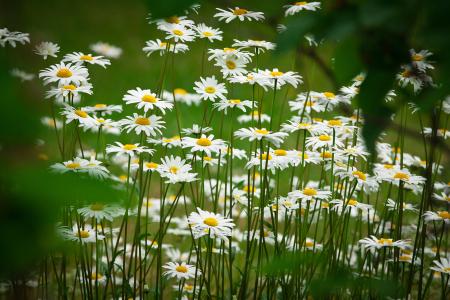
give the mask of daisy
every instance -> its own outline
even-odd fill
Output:
[[[53,164],[50,168],[55,171],[60,173],[73,172],[85,172],[85,169],[89,163],[89,161],[85,159],[78,157],[77,156],[74,160],[70,160],[60,163]]]
[[[202,127],[197,124],[193,124],[191,128],[186,128],[182,129],[182,132],[187,135],[198,135],[202,133],[207,133],[213,130],[209,127]]]
[[[150,18],[150,20],[149,24],[154,23],[156,23],[159,30],[164,30],[171,27],[171,26],[178,25],[190,28],[194,26],[194,21],[190,20],[185,16],[178,16],[174,15],[164,19],[152,20]]]
[[[77,208],[77,212],[86,219],[89,219],[94,218],[98,221],[100,221],[104,219],[110,221],[112,221],[115,216],[117,215],[118,209],[117,207],[103,204],[101,203],[95,203],[78,209]]]
[[[427,60],[427,58],[433,54],[430,51],[426,50],[422,50],[418,52],[411,48],[409,52],[411,57],[412,63],[413,66],[423,72],[424,72],[428,69],[434,69],[434,65],[433,67]]]
[[[211,153],[218,153],[225,146],[225,142],[220,139],[214,139],[214,135],[207,136],[203,133],[200,138],[184,137],[182,141],[183,148],[191,148],[191,151],[194,152],[198,151],[203,152],[208,156],[211,156]]]
[[[44,84],[48,84],[56,81],[60,85],[68,85],[72,83],[76,85],[80,85],[88,81],[88,72],[86,68],[82,66],[70,64],[66,64],[63,62],[61,62],[39,72],[39,78],[44,77]]]
[[[255,140],[260,141],[264,139],[271,143],[277,147],[282,143],[284,138],[288,136],[288,134],[284,132],[275,132],[269,131],[265,128],[258,129],[258,128],[251,127],[249,128],[242,128],[236,131],[234,135],[240,139],[247,139],[251,142]]]
[[[315,188],[311,187],[306,187],[302,190],[295,190],[288,193],[288,197],[307,201],[311,201],[315,199],[321,200],[325,200],[329,198],[331,196],[331,192],[329,191],[323,190],[319,190]]]
[[[312,111],[319,112],[323,112],[327,109],[325,108],[327,107],[325,103],[314,100],[311,98],[307,96],[308,95],[303,93],[298,95],[296,99],[292,101],[289,101],[290,110],[294,112],[297,111],[301,114],[311,114]]]
[[[16,43],[21,43],[22,45],[30,42],[29,35],[28,33],[16,32],[9,31],[7,28],[4,28],[0,29],[0,46],[4,47],[8,42],[12,47],[16,48]]]
[[[34,52],[38,55],[43,56],[44,60],[46,60],[48,56],[57,57],[57,55],[55,55],[59,52],[60,48],[57,44],[50,42],[42,42],[36,46]]]
[[[87,173],[91,176],[95,177],[99,179],[104,179],[108,177],[109,177],[109,170],[104,166],[102,166],[102,162],[98,160],[95,159],[95,155],[90,158],[90,159],[85,167],[83,171]]]
[[[275,44],[273,43],[261,40],[254,40],[250,39],[246,41],[240,41],[236,39],[234,39],[234,44],[232,45],[233,47],[248,48],[256,48],[262,52],[265,50],[271,50],[275,49]]]
[[[219,238],[224,241],[228,241],[228,237],[230,237],[232,233],[232,229],[235,225],[232,219],[222,217],[221,215],[210,212],[204,211],[197,207],[197,212],[193,212],[189,215],[188,220],[189,224],[191,228],[195,239],[197,239],[203,236],[207,235],[211,238]]]
[[[196,180],[197,173],[190,173],[192,167],[188,164],[185,163],[186,161],[180,157],[174,157],[173,155],[169,157],[165,157],[161,159],[161,163],[158,168],[158,172],[160,173],[161,177],[167,178],[169,180],[166,182],[174,184],[180,182],[190,182]]]
[[[76,225],[74,225],[72,229],[68,228],[63,228],[61,229],[61,233],[64,239],[72,241],[78,241],[82,243],[82,244],[91,243],[95,243],[97,239],[98,240],[102,240],[106,237],[96,232],[91,226],[86,224],[84,227],[80,228]]]
[[[30,80],[34,79],[35,75],[30,73],[28,73],[19,69],[15,68],[13,69],[12,69],[10,73],[14,77],[20,78],[22,82],[26,81],[30,81]]]
[[[426,211],[423,216],[425,221],[425,222],[436,221],[442,221],[446,223],[450,223],[450,213],[447,211],[439,211],[435,212],[431,211]]]
[[[425,179],[424,177],[411,174],[407,169],[402,169],[392,168],[390,169],[382,169],[378,174],[379,178],[382,180],[389,181],[387,182],[392,182],[398,185],[400,183],[398,182],[403,182],[407,184],[416,185],[421,185],[425,183]]]
[[[147,41],[145,47],[143,47],[143,51],[149,56],[151,54],[155,52],[159,52],[161,56],[165,54],[167,50],[170,52],[174,53],[185,52],[189,50],[189,48],[186,44],[178,43],[174,44],[170,44],[166,42],[162,42],[161,40],[157,39],[155,41],[151,40]]]
[[[257,156],[251,158],[249,162],[246,164],[246,168],[249,169],[253,167],[260,167],[274,171],[278,169],[282,170],[287,168],[289,166],[289,162],[285,159],[273,159],[278,157],[274,155],[273,151],[268,154],[266,152],[256,155]]]
[[[249,72],[249,73],[241,75],[234,75],[230,77],[227,78],[229,82],[233,83],[246,84],[252,85],[256,83],[255,78],[255,73],[253,72]],[[258,84],[266,91],[267,91],[267,87],[271,85],[270,81],[268,80],[264,81],[263,77],[258,79]]]
[[[386,206],[388,209],[389,210],[397,211],[398,209],[398,203],[391,199],[387,199]],[[418,212],[418,209],[414,207],[414,205],[410,203],[402,203],[402,209],[403,211],[407,211]]]
[[[119,142],[115,142],[116,145],[108,145],[106,148],[106,153],[115,153],[116,156],[126,155],[133,156],[136,154],[143,153],[147,153],[151,154],[155,151],[153,149],[149,149],[144,146],[139,146],[139,144],[138,143],[134,144],[123,144]]]
[[[127,134],[128,133],[134,130],[137,135],[144,133],[148,136],[156,136],[157,134],[161,134],[161,128],[165,128],[164,127],[165,122],[163,122],[161,117],[155,115],[151,115],[147,117],[141,116],[133,112],[133,116],[129,116],[117,122],[121,127],[122,125],[122,130],[126,130]]]
[[[61,115],[65,116],[67,125],[73,121],[77,121],[81,125],[91,125],[94,121],[94,119],[85,111],[81,108],[82,109],[77,109],[71,106],[66,104],[62,112],[61,111]]]
[[[224,59],[228,58],[241,59],[245,60],[247,63],[251,62],[251,58],[254,54],[250,52],[246,51],[242,51],[241,49],[231,48],[225,47],[227,48],[217,49],[210,49],[207,51],[211,54],[208,58],[209,61],[214,60],[216,60],[220,58]]]
[[[361,203],[354,199],[349,199],[345,201],[339,199],[334,199],[328,203],[333,204],[332,210],[336,211],[340,213],[344,211],[344,207],[346,212],[350,212],[351,217],[352,216],[358,216],[360,211],[362,212],[366,212],[373,209],[372,205]]]
[[[434,266],[430,268],[431,270],[444,274],[450,274],[450,259],[448,258],[442,257],[438,260],[433,260],[433,262]]]
[[[46,92],[46,98],[66,98],[70,95],[74,95],[72,96],[77,97],[82,93],[92,95],[92,85],[88,83],[84,82],[80,85],[70,84],[65,85],[61,85],[50,90]]]
[[[231,99],[227,100],[218,100],[220,101],[213,104],[214,108],[218,109],[218,111],[225,111],[225,115],[226,114],[228,109],[231,108],[235,108],[235,107],[243,111],[244,112],[246,111],[246,107],[249,108],[253,107],[252,101],[246,100],[234,99]]]
[[[372,236],[359,240],[359,243],[366,249],[378,249],[386,247],[395,247],[402,248],[402,249],[408,246],[409,245],[408,241],[404,240],[400,240],[394,241],[390,238],[381,238],[379,239],[372,235]]]
[[[257,21],[262,20],[264,20],[264,14],[261,12],[256,12],[250,11],[246,9],[235,7],[234,9],[230,8],[227,9],[229,10],[225,10],[218,8],[216,10],[220,11],[213,16],[217,18],[221,21],[226,21],[224,22],[228,23],[235,19],[239,19],[240,21],[249,20],[249,21],[253,20]]]
[[[94,65],[94,64],[99,65],[105,68],[106,68],[107,65],[110,65],[110,61],[102,56],[93,56],[90,54],[85,54],[81,52],[73,52],[73,53],[65,55],[63,59],[63,61],[74,63],[78,65],[82,65],[86,63]]]
[[[194,82],[195,86],[194,88],[195,92],[199,94],[201,99],[204,100],[208,100],[215,101],[216,97],[221,99],[226,100],[225,94],[227,93],[227,89],[225,88],[225,84],[221,83],[220,82],[219,84],[214,75],[213,77],[200,78],[200,82]]]
[[[179,280],[183,279],[186,280],[201,275],[201,271],[196,269],[194,265],[189,265],[184,262],[180,263],[176,262],[168,262],[162,267],[167,270],[162,274],[170,278],[175,278]]]
[[[122,49],[118,47],[102,42],[97,42],[97,43],[90,45],[90,49],[93,51],[106,57],[112,58],[116,59],[120,57],[122,53]]]
[[[257,121],[266,122],[270,122],[271,117],[267,115],[262,113],[260,114],[258,110],[254,110],[248,115],[243,115],[238,117],[237,119],[239,123],[246,123],[251,122],[256,120]]]
[[[87,112],[91,112],[98,113],[101,115],[109,115],[113,113],[121,113],[122,111],[122,105],[110,105],[102,103],[97,103],[96,105],[83,107],[83,110]]]
[[[306,141],[306,147],[307,147],[313,150],[323,149],[324,148],[330,149],[332,148],[334,142],[334,146],[339,148],[343,147],[343,144],[337,137],[333,143],[333,136],[331,136],[327,134],[320,134],[322,135],[312,136],[307,138]]]
[[[321,3],[319,2],[309,2],[304,1],[300,2],[296,2],[291,5],[286,5],[282,7],[286,8],[285,15],[286,16],[294,15],[303,10],[316,11],[316,10],[321,8]]]
[[[245,70],[247,62],[244,58],[239,58],[231,57],[227,56],[229,57],[220,57],[216,59],[216,61],[215,66],[221,67],[220,68],[224,78],[226,78],[230,76],[239,76],[243,75],[248,72]]]
[[[205,38],[212,42],[215,40],[217,40],[221,41],[222,39],[222,31],[218,29],[215,29],[211,27],[207,26],[203,23],[201,23],[194,27],[194,28],[197,32],[197,36],[202,39]]]
[[[173,39],[175,43],[182,42],[182,43],[187,42],[193,41],[195,38],[195,32],[191,29],[179,24],[172,24],[168,27],[161,29],[167,33],[166,39],[171,40],[169,39]]]
[[[275,68],[272,70],[261,70],[257,73],[257,83],[259,83],[258,80],[260,77],[264,83],[265,80],[270,80],[274,86],[276,82],[276,88],[281,88],[283,85],[288,84],[292,85],[295,88],[300,84],[303,82],[302,77],[295,72],[290,71],[286,72],[279,71],[279,69]]]
[[[137,109],[144,109],[144,113],[157,107],[165,115],[165,109],[172,110],[173,104],[169,102],[162,100],[157,97],[155,93],[153,93],[148,89],[143,90],[139,87],[134,90],[128,90],[126,95],[123,98],[126,104],[136,104]]]

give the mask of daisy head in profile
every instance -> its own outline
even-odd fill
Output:
[[[182,279],[186,280],[201,275],[201,271],[196,269],[194,265],[190,265],[185,263],[185,262],[180,263],[176,262],[167,262],[163,267],[166,271],[162,274],[170,278],[175,278],[178,280],[182,280]]]
[[[364,248],[369,249],[379,249],[389,247],[394,248],[392,247],[397,247],[403,249],[409,245],[409,242],[405,240],[399,240],[395,241],[391,238],[378,238],[372,235],[372,236],[362,239],[359,242]]]
[[[321,3],[319,2],[310,2],[302,1],[300,2],[295,2],[289,5],[285,5],[284,8],[286,8],[285,15],[285,16],[289,16],[294,15],[298,13],[303,10],[315,11],[321,8]]]
[[[102,56],[93,56],[90,54],[85,54],[81,52],[74,52],[64,56],[63,61],[68,62],[74,63],[78,65],[86,65],[84,64],[98,65],[102,66],[104,69],[108,65],[110,65],[110,61]]]
[[[108,145],[106,148],[106,153],[110,154],[111,153],[117,155],[115,156],[120,156],[124,155],[133,156],[140,153],[147,153],[151,154],[155,151],[152,149],[148,149],[148,148],[144,146],[140,146],[139,143],[131,144],[123,144],[119,142],[115,142],[115,145]]]
[[[34,52],[38,55],[42,56],[45,61],[49,56],[53,57],[57,57],[57,53],[59,52],[60,48],[56,43],[48,42],[42,42],[36,46]]]
[[[195,238],[197,239],[203,236],[207,235],[211,238],[219,238],[225,241],[228,241],[228,237],[230,237],[232,233],[232,229],[235,225],[232,219],[226,218],[220,215],[197,208],[197,212],[193,212],[189,215],[188,220]]]
[[[77,241],[83,244],[90,243],[94,243],[98,240],[103,240],[105,237],[90,226],[90,225],[87,224],[82,227],[77,227],[79,226],[75,225],[71,228],[61,228],[60,231],[61,234],[64,239],[72,241]]]
[[[236,131],[234,135],[240,139],[247,139],[250,141],[259,140],[265,140],[271,143],[277,147],[283,142],[284,138],[288,136],[288,134],[284,132],[274,132],[270,131],[265,128],[258,128],[253,127],[249,128],[242,128]]]
[[[236,19],[240,21],[244,21],[246,20],[250,21],[255,20],[255,21],[264,20],[264,15],[262,12],[258,12],[250,11],[244,8],[236,7],[234,8],[228,8],[228,10],[217,8],[218,11],[220,11],[213,16],[217,18],[221,21],[226,21],[224,22],[228,23]]]

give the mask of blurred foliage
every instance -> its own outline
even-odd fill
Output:
[[[395,76],[400,70],[400,66],[409,61],[408,49],[429,49],[435,55],[438,70],[432,75],[439,88],[425,87],[423,91],[416,95],[407,90],[403,91],[406,95],[408,100],[425,109],[430,109],[438,101],[448,94],[450,90],[448,82],[450,75],[450,58],[448,51],[450,44],[450,20],[447,15],[450,10],[450,1],[445,0],[425,1],[397,0],[341,0],[323,2],[323,9],[316,13],[303,12],[288,20],[287,29],[278,39],[278,50],[283,51],[297,47],[305,34],[312,34],[319,40],[324,39],[328,42],[338,42],[333,70],[338,85],[345,84],[360,71],[365,71],[367,76],[361,88],[356,105],[361,108],[366,121],[363,128],[363,135],[371,152],[375,152],[375,142],[381,133],[387,128],[391,116],[403,103],[398,103],[394,106],[385,103],[384,98],[388,91],[394,87]]]

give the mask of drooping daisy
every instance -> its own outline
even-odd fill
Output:
[[[214,75],[213,77],[200,78],[200,82],[196,81],[194,89],[196,93],[200,95],[201,99],[206,100],[215,101],[216,97],[221,99],[226,100],[225,94],[227,94],[227,90],[224,83],[218,83]]]
[[[264,52],[264,50],[271,50],[275,49],[275,44],[273,43],[262,40],[254,40],[250,39],[246,41],[241,41],[234,39],[233,47],[248,48],[257,48],[258,50],[259,51]]]
[[[87,112],[91,112],[100,114],[102,116],[106,115],[110,115],[113,113],[121,113],[123,109],[122,110],[122,105],[110,105],[102,103],[97,103],[96,105],[83,107],[83,110]]]
[[[271,143],[277,147],[283,142],[284,138],[288,136],[288,134],[284,132],[274,132],[270,131],[265,128],[257,128],[251,127],[249,128],[242,128],[236,131],[234,135],[240,139],[247,139],[250,141],[258,140],[259,141],[263,139]]]
[[[197,173],[190,173],[191,169],[192,169],[191,165],[185,163],[186,161],[180,157],[174,157],[173,155],[169,157],[165,157],[161,159],[161,163],[158,168],[158,172],[160,173],[161,177],[167,178],[169,180],[167,182],[172,184],[180,182],[190,182],[196,180]]]
[[[345,210],[345,212],[349,212],[351,216],[358,216],[360,211],[363,212],[368,212],[368,211],[373,209],[372,205],[367,204],[356,201],[358,200],[353,199],[349,199],[345,201],[338,199],[334,199],[328,203],[333,204],[332,209],[333,210],[338,212],[341,213]]]
[[[142,48],[144,49],[143,50],[148,56],[151,54],[155,52],[159,52],[161,56],[165,54],[167,50],[168,51],[174,53],[185,52],[189,50],[189,47],[185,44],[181,43],[171,44],[167,42],[162,42],[161,40],[157,39],[155,40],[150,40],[146,42],[146,46]]]
[[[400,240],[394,241],[393,239],[389,238],[378,238],[372,235],[371,236],[363,239],[359,240],[359,242],[364,248],[369,249],[379,249],[385,247],[397,247],[403,249],[409,245],[409,242],[405,240]]]
[[[81,52],[74,52],[64,56],[63,61],[64,62],[69,62],[74,63],[78,65],[82,65],[86,63],[94,65],[99,65],[103,67],[104,69],[108,65],[110,65],[110,61],[102,56],[93,56],[90,54],[85,54]]]
[[[288,197],[295,198],[293,199],[298,199],[307,201],[311,201],[315,199],[324,200],[328,199],[331,195],[331,192],[329,191],[316,189],[316,188],[306,186],[303,190],[295,190],[288,193]]]
[[[218,153],[224,147],[225,143],[222,139],[214,139],[214,135],[206,136],[204,133],[200,138],[184,137],[182,141],[183,148],[191,148],[192,153],[197,151],[204,152],[207,156],[211,156],[211,153]]]
[[[171,40],[173,39],[175,43],[181,42],[183,42],[181,43],[193,41],[195,38],[195,34],[194,30],[191,29],[179,24],[171,24],[171,25],[162,29],[164,31],[167,33],[166,39]]]
[[[226,218],[220,215],[197,208],[197,212],[193,212],[189,215],[188,220],[195,238],[197,239],[203,236],[207,235],[211,238],[219,238],[225,241],[228,241],[228,237],[231,237],[232,229],[235,225],[232,219]]]
[[[203,23],[201,23],[194,27],[194,28],[197,32],[197,36],[202,39],[206,38],[207,39],[211,42],[215,40],[217,40],[221,41],[222,39],[222,34],[223,32],[221,30],[217,29],[207,26]]]
[[[172,110],[173,104],[169,102],[159,99],[155,93],[153,93],[148,89],[143,90],[139,87],[134,90],[128,90],[126,95],[123,98],[126,104],[136,104],[137,109],[144,109],[144,112],[147,112],[149,110],[153,110],[155,107],[161,110],[162,113],[165,114],[165,109]]]
[[[61,163],[57,163],[55,164],[50,167],[51,169],[60,173],[73,172],[85,172],[85,168],[86,168],[89,162],[88,160],[78,157],[77,157],[73,160],[69,160]]]
[[[261,12],[254,12],[243,8],[235,7],[234,9],[230,8],[227,10],[222,9],[218,8],[216,10],[220,11],[213,16],[217,18],[221,21],[226,21],[224,22],[228,23],[235,19],[239,19],[240,21],[249,20],[249,21],[256,20],[254,21],[264,20],[264,14]]]
[[[8,43],[13,47],[15,48],[16,47],[16,43],[21,43],[22,45],[30,42],[29,35],[28,33],[24,33],[16,31],[10,31],[6,28],[2,28],[1,30],[0,28],[0,46],[3,47]]]
[[[117,122],[121,127],[122,125],[122,130],[126,130],[127,133],[134,131],[138,136],[142,132],[146,134],[146,136],[156,136],[157,134],[161,134],[161,128],[163,128],[165,123],[160,116],[152,115],[147,117],[143,116],[133,113],[133,116],[129,116]]]
[[[438,260],[433,260],[434,267],[433,265],[430,269],[437,272],[445,274],[450,274],[450,259],[446,257],[442,257]]]
[[[72,83],[76,85],[80,85],[88,80],[88,71],[85,67],[77,65],[70,64],[66,64],[62,61],[61,63],[53,65],[46,69],[42,70],[39,74],[39,78],[43,78],[45,85],[56,81],[60,85],[68,85]]]
[[[97,42],[97,43],[90,45],[90,49],[93,51],[106,57],[112,58],[116,59],[120,57],[122,53],[122,49],[116,46],[111,45],[107,43],[101,42]]]
[[[426,211],[423,216],[425,221],[425,222],[436,221],[442,221],[448,224],[449,222],[450,224],[450,213],[447,211],[435,211],[437,212],[430,211]]]
[[[167,270],[162,274],[170,278],[175,278],[179,280],[184,279],[186,280],[201,275],[201,271],[196,269],[194,265],[189,265],[184,262],[180,263],[174,262],[168,262],[162,267]]]
[[[104,219],[107,220],[112,221],[117,214],[118,210],[118,207],[110,205],[106,205],[101,203],[92,203],[94,204],[77,209],[77,212],[82,216],[87,219],[95,218],[98,222]]]
[[[228,109],[231,108],[235,108],[235,107],[243,111],[244,112],[246,111],[246,107],[249,108],[253,107],[252,101],[246,100],[234,99],[230,99],[228,100],[220,100],[220,101],[213,104],[214,108],[218,109],[218,111],[225,111],[225,115],[226,114]]]
[[[289,5],[285,5],[284,8],[286,8],[285,15],[286,16],[294,15],[303,10],[315,11],[320,8],[321,4],[320,2],[310,2],[303,1],[299,2],[294,2],[293,4]]]
[[[123,144],[119,142],[115,142],[116,145],[108,145],[106,148],[106,153],[115,153],[116,156],[125,155],[133,156],[140,153],[144,153],[143,152],[152,154],[154,150],[152,149],[148,149],[147,147],[143,146],[139,146],[139,144],[138,143],[134,144]]]
[[[34,52],[38,55],[43,56],[43,59],[46,60],[48,56],[57,57],[56,53],[57,54],[59,52],[60,48],[57,44],[50,42],[42,42],[36,46]]]

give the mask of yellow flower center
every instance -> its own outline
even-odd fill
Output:
[[[76,86],[72,84],[68,85],[64,85],[63,88],[64,90],[68,90],[73,91],[76,89]]]
[[[334,119],[336,120],[329,120],[328,123],[329,126],[340,126],[342,125],[342,121],[340,120]]]
[[[89,115],[85,112],[81,110],[75,110],[75,114],[80,117],[83,118],[87,118],[88,116]]]
[[[92,204],[90,207],[91,210],[94,211],[102,211],[104,207],[104,205],[99,203],[94,203],[96,204]]]
[[[187,273],[188,270],[186,266],[180,265],[176,267],[176,271],[182,273]]]
[[[232,70],[236,68],[236,64],[235,62],[231,60],[227,60],[226,63],[227,68]]]
[[[56,74],[57,77],[62,78],[68,78],[72,76],[73,75],[72,71],[71,71],[67,68],[61,68],[61,70],[60,68]]]
[[[394,176],[393,178],[396,179],[403,180],[407,180],[411,177],[407,174],[402,172],[397,172]]]
[[[353,171],[352,174],[353,176],[357,177],[361,180],[365,181],[366,179],[366,174],[362,172],[357,170],[358,171]]]
[[[422,61],[424,57],[422,55],[418,54],[414,54],[413,56],[412,54],[412,60],[415,61]]]
[[[95,104],[94,107],[97,108],[104,108],[108,106],[105,104]]]
[[[199,138],[196,143],[197,145],[207,147],[211,145],[212,144],[211,140],[210,140],[207,138]]]
[[[352,206],[356,206],[358,203],[359,202],[353,199],[349,199],[347,202],[347,205]]]
[[[165,20],[169,23],[174,24],[178,24],[180,21],[180,19],[176,16],[172,16],[168,18]]]
[[[85,61],[92,61],[93,59],[94,58],[90,55],[83,55],[78,59]]]
[[[402,261],[406,262],[410,260],[411,256],[407,255],[403,255],[399,256],[399,261]]]
[[[174,94],[179,95],[186,95],[187,93],[188,92],[184,89],[180,88],[176,88],[175,90],[174,88]]]
[[[306,247],[313,247],[314,246],[314,242],[310,241],[306,241],[305,244]]]
[[[138,117],[137,119],[136,117],[135,124],[146,126],[146,125],[150,125],[151,123],[149,119],[144,117]]]
[[[204,224],[209,226],[214,227],[218,226],[219,223],[217,219],[213,217],[208,217],[203,220],[203,222]]]
[[[161,48],[166,48],[167,47],[167,43],[165,42],[161,42],[160,45]]]
[[[255,192],[256,190],[257,189],[253,186],[250,186],[246,185],[243,187],[243,191],[248,192]]]
[[[89,231],[84,230],[80,230],[80,231],[76,233],[77,236],[81,238],[86,238],[90,237],[90,235]]]
[[[170,173],[175,174],[177,174],[179,170],[179,168],[175,166],[173,166],[169,168]]]
[[[330,92],[324,92],[323,95],[328,99],[334,99],[336,97],[334,93]]]
[[[402,77],[403,77],[407,78],[411,76],[412,72],[411,74],[411,71],[407,70],[405,70],[401,73]]]
[[[206,87],[205,87],[204,91],[209,94],[212,94],[216,92],[216,89],[214,87],[210,86]]]
[[[328,135],[320,135],[319,138],[320,141],[330,141],[331,139],[332,138]]]
[[[248,10],[241,8],[237,8],[233,10],[233,14],[236,15],[242,15],[247,13],[248,11]]]
[[[383,168],[384,167],[386,169],[393,169],[394,165],[390,164],[384,164]]]
[[[229,103],[234,104],[240,104],[241,102],[241,100],[239,99],[232,99],[228,100]]]
[[[235,48],[227,48],[227,47],[223,49],[225,53],[226,52],[232,52],[236,50]]]
[[[203,36],[208,37],[214,36],[214,34],[212,32],[206,31],[204,33],[203,31]]]
[[[194,286],[189,284],[185,284],[184,287],[185,290],[188,291],[192,291],[194,287]]]
[[[142,96],[141,100],[144,102],[152,103],[156,103],[158,101],[156,97],[152,95],[148,94],[147,94],[143,96]]]
[[[183,31],[176,29],[175,29],[171,32],[177,36],[183,36],[184,35]]]
[[[327,159],[333,158],[332,157],[332,153],[327,151],[324,152],[320,154],[322,158]]]
[[[126,144],[121,147],[125,150],[133,150],[137,148],[137,146],[133,144]]]
[[[267,153],[264,153],[260,155],[260,159],[263,160],[271,160],[272,158],[273,157],[269,154],[268,156]]]
[[[312,101],[310,100],[306,102],[306,106],[311,107],[315,105],[316,104]]]
[[[392,245],[393,241],[394,240],[390,239],[380,238],[377,242],[382,245]]]
[[[156,169],[159,165],[157,163],[151,162],[149,162],[145,164],[147,168],[152,169]]]
[[[307,188],[309,187],[305,188],[303,191],[303,194],[307,196],[313,196],[317,195],[317,190],[313,188]]]
[[[255,132],[259,134],[265,135],[269,134],[269,131],[264,128],[262,129],[255,129]]]
[[[212,157],[206,156],[205,157],[204,155],[203,160],[208,161],[212,161]]]
[[[441,217],[443,219],[450,219],[450,213],[447,211],[439,211],[438,213],[439,217]]]
[[[73,162],[68,164],[67,163],[66,168],[72,169],[75,169],[80,167],[80,164],[75,162]]]
[[[302,6],[307,4],[307,2],[305,1],[301,1],[303,2],[295,2],[294,5],[298,6]]]
[[[278,77],[283,75],[284,73],[280,71],[271,71],[270,73],[272,77]]]
[[[287,155],[287,151],[283,149],[276,149],[274,152],[275,155],[280,156],[285,156]]]

